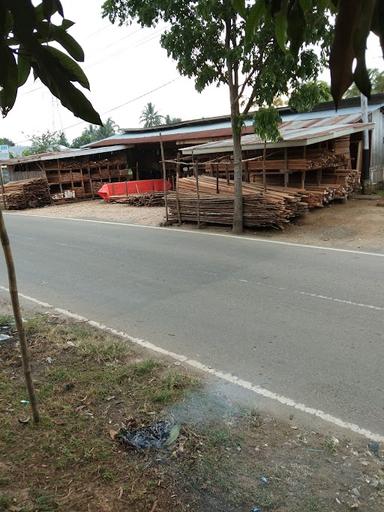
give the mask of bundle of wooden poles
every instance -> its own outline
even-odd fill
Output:
[[[115,203],[125,204],[129,206],[142,207],[147,207],[164,206],[164,192],[147,192],[149,193],[133,194],[122,196],[111,196],[109,201]]]
[[[268,185],[266,190],[261,183],[242,183],[243,192],[244,222],[245,227],[276,227],[281,229],[292,220],[305,214],[309,209],[322,207],[337,199],[344,199],[359,186],[360,178],[360,173],[354,170],[344,169],[339,169],[328,176],[325,172],[321,184],[309,184],[302,188],[276,186]],[[233,223],[234,195],[234,185],[232,181],[202,175],[197,177],[182,178],[178,180],[176,191],[168,195],[169,217],[169,222],[193,222],[229,225]]]
[[[169,217],[169,222],[192,222],[228,225],[233,223],[234,200],[234,186],[232,182],[228,184],[226,180],[212,178],[208,176],[200,176],[198,180],[198,188],[195,177],[183,178],[178,180],[177,191],[168,195]],[[255,184],[243,183],[244,226],[249,227],[273,227],[282,228],[293,219],[306,213],[308,206],[302,199],[301,195],[295,192],[269,189],[265,191],[263,187]],[[217,194],[217,184],[220,188]]]
[[[36,178],[31,179],[15,181],[5,184],[3,190],[0,191],[0,204],[2,208],[13,210],[41,207],[51,204],[51,198],[47,180],[44,178]]]

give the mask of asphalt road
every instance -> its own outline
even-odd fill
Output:
[[[382,280],[384,257],[309,248],[270,244],[258,241],[185,232],[12,215],[8,214],[6,220],[14,250],[21,292],[113,327],[247,380],[372,431],[384,435],[384,361],[383,322],[384,304]],[[7,286],[4,265],[0,266],[0,285]]]

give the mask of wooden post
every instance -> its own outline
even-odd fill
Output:
[[[198,171],[198,167],[196,163],[193,163],[194,172],[195,176],[196,184],[197,204],[197,223],[199,229],[200,227],[200,197],[199,184]]]
[[[266,179],[266,147],[267,143],[268,142],[264,141],[263,156],[263,182],[264,190],[265,192],[267,188]]]
[[[94,195],[93,184],[91,174],[90,166],[88,165],[87,169],[88,171],[89,180],[90,184],[90,188],[92,197],[92,199],[94,199]]]
[[[160,140],[161,158],[162,160],[163,178],[164,198],[165,208],[166,223],[168,224],[169,219],[168,210],[168,204],[167,189],[166,184],[167,186],[166,167],[165,160],[164,147],[162,139],[160,133]]]
[[[182,223],[181,211],[180,204],[178,187],[178,183],[180,170],[180,155],[178,152],[177,156],[176,171],[176,183],[175,187],[176,199],[177,208],[178,220],[179,225],[183,224]]]
[[[38,409],[36,396],[32,379],[29,352],[22,317],[19,300],[15,267],[10,244],[1,208],[0,210],[0,237],[6,263],[9,283],[9,289],[16,326],[19,338],[24,375],[33,417],[34,423],[38,423],[40,419]]]
[[[289,175],[288,170],[288,152],[287,148],[284,148],[284,159],[285,167],[284,172],[285,170],[284,177],[284,187],[287,188],[288,186]]]
[[[3,206],[5,210],[6,208],[6,203],[5,190],[3,178],[3,172],[0,164],[0,179],[2,194]]]
[[[216,164],[216,193],[219,194],[219,164]]]

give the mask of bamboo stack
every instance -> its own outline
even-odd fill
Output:
[[[4,185],[5,194],[0,194],[0,201],[1,205],[10,210],[16,210],[41,207],[51,204],[51,199],[48,186],[48,181],[44,178],[23,180],[10,182]]]

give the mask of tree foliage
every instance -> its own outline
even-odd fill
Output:
[[[310,111],[319,103],[332,100],[332,97],[329,85],[323,81],[315,82],[317,81],[312,81],[301,84],[297,89],[293,91],[289,99],[289,106],[294,110],[298,112],[306,112]]]
[[[141,114],[140,118],[140,122],[143,124],[144,128],[148,128],[158,126],[162,124],[162,120],[163,118],[156,109],[155,105],[149,101],[144,108]]]
[[[170,57],[176,61],[179,72],[183,75],[194,79],[197,91],[201,91],[210,84],[226,84],[229,89],[231,119],[234,153],[234,174],[235,190],[234,213],[234,232],[242,231],[242,175],[241,138],[242,114],[246,113],[255,105],[271,105],[277,95],[285,94],[300,81],[315,79],[325,57],[323,48],[318,56],[313,48],[314,43],[328,39],[329,27],[328,19],[324,13],[314,14],[303,27],[303,43],[295,56],[281,48],[276,42],[275,28],[271,19],[266,16],[252,37],[248,37],[246,20],[250,14],[250,9],[244,5],[242,10],[244,18],[239,17],[232,0],[143,0],[106,0],[103,6],[103,15],[108,16],[111,21],[122,24],[136,21],[142,26],[156,26],[160,21],[165,22],[165,28],[160,41]]]
[[[263,107],[258,110],[254,115],[253,123],[255,132],[260,138],[264,142],[276,142],[282,139],[281,137],[278,126],[281,122],[281,118],[277,110],[273,107]]]
[[[54,152],[62,150],[62,146],[67,146],[68,148],[69,144],[64,133],[62,132],[50,131],[48,130],[39,135],[34,135],[30,137],[31,142],[31,146],[23,151],[23,156],[26,156],[43,153]]]
[[[167,115],[163,117],[163,121],[165,125],[169,125],[179,123],[183,120],[182,119],[177,117],[171,117],[171,116],[167,114]]]
[[[72,141],[71,147],[75,148],[79,148],[86,145],[109,137],[115,134],[119,129],[118,125],[109,117],[103,124],[102,126],[90,125],[83,130],[80,136],[79,136]]]
[[[84,54],[82,48],[67,31],[74,23],[64,17],[64,13],[60,0],[44,0],[35,7],[31,0],[0,0],[0,110],[4,118],[14,106],[19,88],[26,82],[31,73],[43,83],[74,115],[92,123],[101,124],[100,118],[90,102],[75,84],[90,89],[88,80],[78,63],[84,61]],[[62,18],[60,25],[52,23],[52,17],[58,15]]]
[[[1,137],[3,138],[0,138],[0,145],[15,146],[15,143],[11,140],[5,137]]]
[[[371,91],[371,83],[365,60],[367,38],[371,31],[379,37],[384,53],[384,0],[254,0],[250,3],[243,0],[233,0],[233,4],[246,21],[248,38],[250,41],[256,37],[262,23],[268,19],[273,23],[277,41],[283,50],[288,45],[290,52],[293,56],[297,55],[305,39],[306,25],[313,15],[319,15],[329,12],[336,14],[336,20],[334,28],[329,61],[329,65],[331,72],[331,92],[336,105],[353,82],[369,98]]]
[[[250,105],[266,103],[271,104],[276,94],[288,92],[288,88],[301,80],[314,78],[326,54],[322,52],[319,58],[309,45],[327,39],[329,28],[327,17],[322,14],[313,16],[304,28],[304,42],[297,58],[282,50],[276,43],[273,23],[267,18],[257,31],[251,41],[246,40],[246,22],[236,16],[231,0],[218,1],[206,0],[189,1],[185,0],[107,0],[103,6],[104,16],[108,16],[112,22],[129,23],[135,20],[143,26],[152,26],[162,20],[169,24],[161,37],[161,44],[177,63],[177,68],[181,74],[195,79],[196,87],[199,92],[212,83],[228,84],[228,60],[243,76],[246,82],[244,89],[239,85],[240,97],[245,92],[247,87],[250,92]],[[226,41],[225,34],[231,41]]]

